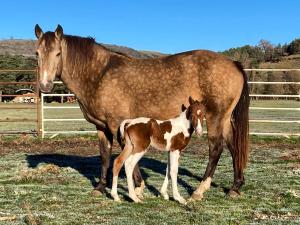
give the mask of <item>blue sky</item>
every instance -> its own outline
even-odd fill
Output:
[[[218,51],[247,44],[255,45],[262,39],[268,40],[272,43],[286,43],[300,37],[300,0],[251,0],[246,1],[240,0],[212,0],[206,1],[198,0],[134,0],[108,0],[104,1],[100,0],[48,0],[40,1],[29,0],[25,1],[11,0],[1,1],[0,28],[0,39],[6,39],[10,38],[35,39],[33,29],[36,22],[46,31],[55,29],[57,24],[62,24],[65,33],[82,36],[90,36],[96,38],[97,42],[121,45],[130,47],[140,50],[151,50],[172,53],[195,49],[207,49]]]

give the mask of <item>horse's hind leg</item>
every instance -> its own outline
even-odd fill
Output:
[[[210,188],[211,183],[214,173],[222,152],[223,150],[223,137],[222,135],[223,127],[221,123],[221,119],[215,116],[208,116],[207,114],[206,118],[206,122],[208,130],[209,155],[209,160],[203,179],[200,184],[198,188],[193,193],[191,198],[195,200],[201,200],[203,197],[204,192]]]
[[[236,158],[237,157],[234,150],[233,137],[233,130],[230,120],[228,120],[224,127],[224,137],[228,148],[231,154],[233,163],[234,177],[234,183],[228,194],[229,196],[234,197],[240,194],[240,190],[239,192],[240,187],[244,184],[244,180],[243,171],[237,164],[238,162]]]
[[[134,189],[133,175],[133,171],[135,166],[145,153],[147,151],[143,151],[141,152],[140,152],[130,155],[125,162],[125,169],[128,185],[129,197],[135,202],[141,202],[141,201],[137,196]]]
[[[132,152],[132,145],[130,144],[126,144],[119,156],[114,160],[113,171],[113,181],[112,186],[111,195],[115,201],[120,201],[120,199],[117,192],[118,179],[119,173],[125,161],[130,155]]]
[[[135,185],[135,192],[138,197],[142,199],[143,197],[143,192],[145,187],[145,183],[142,177],[138,164],[135,165],[133,172],[133,178]],[[119,144],[122,150],[124,148],[124,144],[120,135],[119,130],[118,131],[117,139]]]
[[[142,199],[143,199],[143,192],[145,187],[145,183],[143,179],[139,168],[138,164],[138,162],[134,168],[133,173],[133,177],[135,185],[135,192],[138,197]]]
[[[109,130],[97,130],[98,134],[99,142],[100,153],[101,161],[101,173],[97,187],[96,186],[94,194],[99,194],[104,193],[106,185],[107,185],[107,175],[108,169],[110,165],[110,160],[112,151],[113,137],[113,136]]]

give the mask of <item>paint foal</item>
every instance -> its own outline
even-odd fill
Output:
[[[197,135],[202,135],[203,114],[203,105],[198,101],[194,101],[191,97],[189,98],[190,106],[187,108],[182,104],[182,112],[178,117],[168,120],[163,121],[150,118],[141,117],[133,119],[124,120],[120,126],[120,133],[125,142],[125,146],[119,156],[115,159],[113,169],[113,184],[111,194],[115,201],[120,201],[117,191],[118,174],[125,161],[125,169],[128,183],[129,197],[135,202],[140,202],[142,197],[143,196],[137,196],[134,188],[133,173],[135,166],[142,157],[147,151],[150,146],[160,150],[168,151],[168,163],[166,171],[166,176],[163,184],[161,188],[161,193],[165,200],[170,199],[167,193],[168,181],[169,177],[171,177],[173,193],[173,198],[181,204],[186,204],[186,200],[179,194],[177,186],[178,161],[180,156],[180,152],[186,147],[190,140],[194,129]]]

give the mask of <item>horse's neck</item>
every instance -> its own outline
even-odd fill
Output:
[[[190,122],[186,117],[186,111],[182,112],[181,113],[178,117],[171,119],[171,122],[173,126],[176,126],[176,129],[179,129],[185,132],[189,132],[188,131],[191,126],[191,123]]]
[[[91,92],[91,90],[97,91],[95,85],[99,83],[99,76],[101,76],[109,57],[109,52],[103,48],[95,44],[94,49],[95,53],[92,62],[88,62],[89,64],[88,66],[83,68],[90,68],[86,71],[83,70],[79,71],[73,70],[68,64],[66,54],[67,48],[67,44],[63,42],[62,47],[63,63],[63,67],[61,77],[61,79],[68,89],[75,94],[77,98],[83,102],[87,94],[96,94]]]

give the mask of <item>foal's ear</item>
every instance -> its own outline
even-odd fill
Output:
[[[187,109],[185,105],[183,103],[181,109],[183,113],[186,109]]]
[[[42,30],[38,24],[36,24],[35,27],[35,34],[38,39],[43,35],[43,31]]]
[[[63,35],[63,27],[62,29],[61,25],[58,24],[58,25],[55,31],[55,35],[58,40],[61,40]]]
[[[189,96],[189,101],[190,105],[194,104],[194,102],[195,102],[191,96]]]

